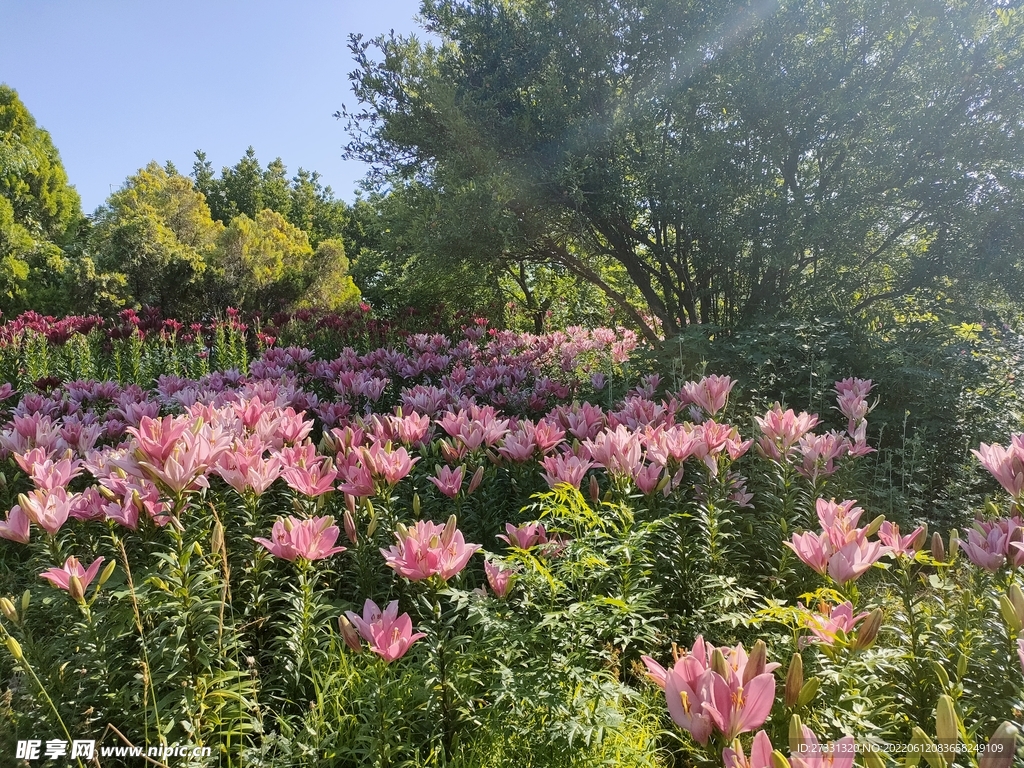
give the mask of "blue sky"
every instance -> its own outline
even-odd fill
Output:
[[[281,156],[292,176],[300,166],[319,171],[338,197],[351,200],[365,166],[340,159],[346,136],[344,124],[331,116],[345,104],[354,104],[346,74],[354,67],[347,46],[349,33],[359,32],[369,37],[391,30],[422,33],[414,21],[420,0],[325,1],[179,0],[160,2],[111,2],[107,0],[0,0],[3,42],[0,46],[0,80],[14,88],[40,125],[49,131],[87,212],[91,212],[131,174],[151,160],[173,161],[184,174],[191,170],[194,150],[203,148],[216,169],[236,163],[251,144],[262,164]]]

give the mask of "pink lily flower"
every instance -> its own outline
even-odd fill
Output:
[[[58,487],[51,490],[35,490],[27,494],[20,494],[18,498],[21,511],[33,522],[44,530],[50,535],[55,535],[67,520],[74,505],[74,495],[69,493],[62,487]]]
[[[924,526],[919,526],[909,534],[901,537],[899,526],[886,520],[881,526],[878,532],[878,537],[881,542],[890,548],[892,555],[913,557],[924,544],[926,530]]]
[[[472,555],[480,549],[480,545],[465,543],[462,532],[457,529],[453,515],[444,526],[428,521],[420,521],[408,528],[400,527],[395,534],[398,543],[387,550],[380,550],[388,565],[401,575],[413,581],[425,580],[436,574],[446,581],[463,570]]]
[[[345,551],[345,547],[334,546],[341,531],[334,523],[334,517],[325,516],[320,518],[302,519],[291,517],[277,520],[272,528],[272,540],[256,537],[255,541],[263,546],[275,556],[292,562],[300,557],[309,561],[324,559],[338,553]]]
[[[960,547],[975,566],[995,573],[1006,563],[1007,533],[998,526],[991,526],[986,532],[980,524],[976,523],[975,527],[967,531],[967,540],[960,539]]]
[[[437,476],[428,478],[438,489],[441,493],[450,498],[455,498],[461,490],[464,477],[464,468],[460,465],[454,471],[449,465],[442,466],[436,466]]]
[[[594,464],[590,461],[569,453],[547,456],[540,462],[546,471],[541,474],[551,489],[561,483],[567,483],[578,490],[585,474]]]
[[[715,727],[715,723],[707,710],[711,707],[716,679],[724,684],[722,678],[708,668],[693,680],[689,680],[679,671],[674,668],[667,671],[665,679],[665,691],[668,710],[674,722],[689,733],[701,746],[706,745]]]
[[[82,567],[78,559],[72,556],[68,558],[62,568],[50,568],[39,576],[49,581],[58,588],[67,592],[77,600],[82,599],[86,590],[98,573],[101,565],[104,561],[104,557],[98,557],[87,569]],[[72,579],[77,579],[78,585],[73,584]]]
[[[740,734],[760,727],[767,719],[774,701],[775,691],[775,676],[770,672],[757,675],[744,684],[739,678],[733,675],[729,681],[712,671],[706,674],[713,675],[713,684],[711,688],[711,702],[704,705],[705,709],[711,717],[715,725],[725,736],[730,741]]]
[[[823,575],[827,572],[829,561],[832,551],[827,533],[819,533],[808,532],[801,534],[794,534],[791,540],[783,543],[797,554],[799,559],[818,573]]]
[[[524,524],[518,527],[514,526],[510,523],[505,523],[506,534],[500,534],[495,537],[502,540],[510,546],[514,546],[526,550],[538,544],[546,544],[548,540],[543,524],[537,523]]]
[[[855,743],[852,736],[845,736],[837,741],[826,744],[821,744],[811,729],[802,724],[801,729],[802,735],[797,754],[790,754],[790,763],[793,768],[853,768],[855,753]]]
[[[997,480],[1000,484],[1015,501],[1020,501],[1024,487],[1024,435],[1013,435],[1010,448],[1004,448],[997,444],[988,445],[981,443],[979,449],[971,451],[981,463]]]
[[[698,405],[708,414],[712,416],[724,408],[727,403],[729,394],[736,383],[728,376],[713,375],[704,378],[697,382],[687,382],[683,388],[683,393],[689,401]]]
[[[848,636],[860,621],[870,615],[866,611],[853,616],[853,607],[851,601],[847,601],[832,608],[826,604],[820,604],[818,612],[806,611],[801,618],[802,625],[809,629],[817,639],[809,642],[819,642],[832,646],[838,638],[840,632]]]
[[[771,768],[771,757],[774,750],[767,734],[764,730],[760,730],[755,735],[752,742],[749,760],[744,752],[740,743],[734,742],[732,746],[723,749],[723,768]]]
[[[408,613],[398,614],[398,601],[392,601],[383,612],[372,600],[368,599],[364,602],[363,616],[347,610],[345,615],[356,628],[360,636],[369,643],[370,650],[379,655],[388,663],[401,658],[415,641],[426,636],[423,632],[412,634],[412,622]]]
[[[506,598],[514,580],[515,571],[511,569],[504,569],[499,565],[490,561],[486,561],[484,565],[485,572],[488,583],[498,598]]]
[[[30,542],[30,521],[28,516],[24,513],[19,505],[15,505],[7,514],[6,521],[0,521],[0,538],[5,539],[19,543],[26,544]]]
[[[1018,655],[1022,669],[1022,672],[1024,672],[1024,638],[1019,638],[1017,641],[1018,651]]]
[[[850,542],[841,547],[828,560],[828,572],[831,577],[841,584],[846,584],[859,578],[870,569],[875,562],[891,551],[889,547],[884,546],[877,542],[867,542],[864,537]]]

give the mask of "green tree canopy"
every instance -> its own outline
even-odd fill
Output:
[[[203,308],[203,274],[224,227],[212,219],[203,195],[194,188],[190,179],[152,162],[129,179],[97,212],[93,234],[93,245],[97,266],[101,271],[124,275],[129,297],[136,304],[160,307],[167,315],[190,316]]]
[[[383,189],[416,183],[430,190],[420,214],[465,223],[467,247],[478,240],[477,258],[531,259],[556,265],[590,281],[629,312],[630,292],[602,277],[602,264],[618,264],[641,297],[641,307],[669,333],[694,322],[732,323],[793,306],[863,311],[880,302],[917,294],[953,296],[964,308],[992,298],[1024,299],[1021,263],[1024,203],[1024,15],[992,0],[899,0],[737,2],[683,0],[425,0],[420,14],[439,46],[393,36],[351,43],[358,67],[351,77],[363,109],[350,117],[355,136],[347,153],[372,164]],[[653,334],[652,324],[634,311],[632,317]]]

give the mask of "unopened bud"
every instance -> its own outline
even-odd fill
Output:
[[[852,646],[855,650],[863,650],[869,648],[874,642],[877,636],[881,626],[883,615],[881,608],[875,608],[866,618],[859,628]]]
[[[596,505],[600,500],[600,487],[596,475],[592,474],[590,478],[589,487],[589,493],[592,503]]]
[[[113,560],[109,562],[101,573],[97,583],[96,591],[98,591],[112,576],[116,568],[116,561]]]
[[[950,679],[948,674],[943,665],[937,661],[933,661],[933,669],[942,689],[947,690],[950,685]]]
[[[192,546],[192,550],[194,555],[201,558],[203,556],[203,552],[200,544],[198,541],[194,541]]]
[[[334,525],[335,520],[333,516],[324,516],[321,520],[319,527],[319,533],[322,533]]]
[[[877,533],[885,519],[884,515],[879,515],[869,523],[865,530],[865,536],[869,537],[874,535]]]
[[[814,698],[820,686],[820,678],[814,677],[806,681],[800,691],[797,704],[801,707],[807,706]]]
[[[712,652],[711,663],[711,669],[722,677],[727,680],[729,679],[729,665],[721,649],[717,648]]]
[[[5,639],[6,646],[13,657],[16,661],[23,661],[24,657],[22,649],[17,640],[9,634]]]
[[[285,518],[281,521],[286,532],[290,533],[294,529],[294,524],[291,518]]]
[[[1012,636],[1018,635],[1024,627],[1024,623],[1022,623],[1022,618],[1017,612],[1010,598],[1006,595],[999,596],[999,605],[1002,616]]]
[[[472,493],[479,487],[484,475],[484,467],[480,466],[473,475],[468,486],[467,495]]]
[[[789,761],[780,751],[776,750],[772,752],[770,760],[771,764],[771,768],[792,768]]]
[[[784,698],[786,707],[791,709],[797,706],[801,689],[804,683],[803,667],[802,656],[798,653],[794,653],[786,677]]]
[[[655,489],[654,493],[660,492],[664,492],[667,498],[668,492],[666,489],[671,481],[671,477],[670,473],[666,470],[663,474],[658,484]]]
[[[959,720],[956,714],[953,699],[949,696],[945,694],[939,696],[936,708],[936,732],[937,742],[945,747],[939,750],[947,765],[951,765],[955,756],[952,746],[958,743],[959,735]]]
[[[30,590],[26,589],[22,596],[21,603],[21,615],[23,618],[26,614],[30,604],[31,594]]]
[[[352,650],[358,652],[361,650],[360,636],[349,620],[345,615],[340,615],[338,619],[339,630],[347,646]]]
[[[106,499],[109,501],[115,501],[119,498],[113,491],[100,484],[97,488],[98,492]]]
[[[868,747],[867,749],[857,750],[863,761],[865,768],[886,768],[886,764],[885,760],[875,748]]]
[[[211,536],[211,554],[224,554],[224,528],[221,522],[217,520],[214,526]]]
[[[378,523],[378,519],[371,507],[371,514],[367,525],[366,532],[367,537],[372,538],[376,530]],[[401,537],[404,539],[408,536],[408,530],[405,528],[405,536]]]
[[[957,664],[957,675],[960,680],[966,675],[969,661],[968,655],[962,653],[958,659]]]
[[[745,686],[750,680],[764,672],[767,656],[767,647],[763,640],[758,640],[751,649],[744,672],[742,682]]]
[[[354,496],[350,494],[346,493],[344,496],[345,504],[346,508],[350,513],[354,515],[356,510],[356,500]]]
[[[1008,721],[1004,721],[997,728],[987,743],[984,754],[979,761],[979,768],[1010,768],[1016,755],[1017,743],[1017,728]]]
[[[76,575],[70,575],[68,593],[76,602],[80,602],[84,601],[84,589],[80,578]]]
[[[938,562],[945,562],[945,547],[941,536],[938,532],[934,532],[932,536],[931,549],[931,555],[934,560]]]
[[[920,531],[911,542],[911,548],[916,551],[922,550],[928,538],[928,528],[927,524],[923,524]]]
[[[949,544],[948,561],[952,562],[956,556],[959,550],[959,534],[957,529],[951,529],[949,536]]]
[[[788,729],[788,738],[790,754],[802,754],[800,747],[803,742],[804,738],[802,727],[802,720],[799,715],[795,714],[791,716]]]
[[[13,602],[8,598],[0,598],[0,610],[7,619],[16,624],[20,622]]]
[[[417,492],[413,497],[412,505],[414,516],[418,518],[420,517],[421,508],[421,504],[420,499]]]
[[[447,549],[447,548],[451,546],[457,531],[457,521],[456,517],[453,513],[448,519],[443,529],[440,539],[441,546]]]
[[[346,510],[343,517],[343,525],[346,536],[350,542],[355,546],[358,542],[358,535],[355,520],[351,510],[347,509]]]

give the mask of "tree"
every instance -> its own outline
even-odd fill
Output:
[[[344,243],[339,239],[329,239],[321,242],[317,247],[310,262],[308,273],[309,283],[298,303],[299,307],[319,308],[333,311],[357,305],[361,297],[360,292],[349,273],[349,261],[345,254]]]
[[[280,214],[269,209],[263,209],[253,219],[242,213],[233,218],[220,237],[213,261],[220,275],[222,284],[221,303],[249,310],[275,311],[287,308],[299,299],[310,283],[308,271],[314,253],[305,233],[292,225]]]
[[[203,274],[224,227],[212,219],[203,195],[194,188],[191,180],[153,162],[129,178],[121,189],[113,194],[97,212],[92,242],[97,266],[101,271],[123,275],[131,302],[158,307],[167,315],[191,316],[205,309]]]
[[[687,323],[736,323],[789,308],[837,308],[857,312],[906,296],[953,296],[964,309],[977,309],[978,297],[1024,300],[1021,265],[1024,201],[1024,15],[990,0],[900,0],[740,2],[681,0],[425,0],[420,15],[440,46],[393,36],[351,43],[358,67],[351,77],[363,110],[349,117],[354,136],[346,153],[374,165],[376,182],[393,190],[415,182],[433,192],[420,198],[442,218],[467,223],[474,234],[488,221],[501,223],[500,248],[485,236],[476,256],[556,264],[599,287],[653,338],[655,325],[640,314],[629,292],[603,278],[601,268],[610,261],[624,270],[647,311],[671,334]]]
[[[0,83],[0,307],[11,315],[31,308],[43,311],[65,312],[72,308],[62,298],[64,284],[73,265],[61,249],[87,228],[77,192],[70,186],[58,153],[48,133],[38,126],[13,89]]]

